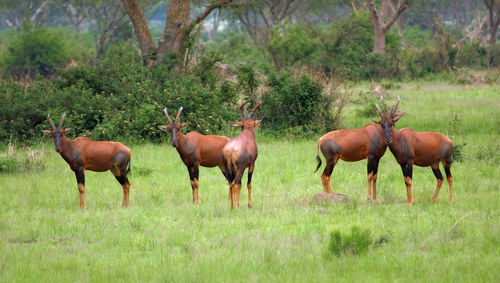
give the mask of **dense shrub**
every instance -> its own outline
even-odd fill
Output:
[[[321,44],[320,40],[315,33],[314,30],[304,25],[298,24],[293,24],[291,25],[285,24],[275,27],[271,32],[271,38],[269,44],[269,46],[273,51],[280,67],[284,67],[298,64],[303,65],[317,65],[321,49]]]
[[[262,101],[264,106],[261,112],[265,117],[265,123],[263,123],[263,128],[270,128],[275,131],[286,132],[293,135],[306,135],[312,133],[325,132],[330,131],[339,126],[340,118],[338,114],[342,110],[344,94],[340,88],[338,82],[332,82],[326,87],[319,81],[303,73],[298,75],[284,71],[280,73],[271,75],[268,79],[266,83],[268,90],[262,97]],[[328,80],[323,79],[323,82]]]
[[[26,26],[23,30],[16,35],[8,44],[6,53],[3,57],[4,72],[11,76],[19,78],[39,74],[46,76],[54,73],[57,68],[64,66],[70,61],[70,55],[65,40],[61,40],[60,33],[42,28],[33,28]]]
[[[104,59],[96,66],[80,66],[62,71],[59,78],[51,80],[37,80],[22,85],[15,83],[0,82],[0,100],[2,104],[0,111],[0,139],[4,140],[12,136],[22,140],[29,139],[41,135],[41,130],[49,127],[46,117],[49,111],[57,120],[64,111],[67,115],[65,126],[73,128],[72,135],[84,135],[97,139],[115,139],[119,137],[128,137],[135,140],[158,140],[160,136],[158,125],[168,123],[161,111],[166,107],[175,114],[181,105],[185,108],[181,120],[191,123],[187,130],[195,130],[205,133],[216,133],[224,131],[228,126],[228,122],[238,117],[238,112],[235,108],[235,97],[224,92],[219,88],[207,88],[198,77],[191,75],[175,75],[167,69],[160,68],[152,69],[143,67],[139,55],[116,52],[116,57],[111,56]]]
[[[369,16],[368,12],[359,12],[348,17],[339,23],[332,26],[327,26],[328,30],[323,33],[323,39],[325,52],[323,54],[323,67],[328,71],[341,69],[347,78],[355,80],[364,79],[373,79],[398,76],[400,67],[398,54],[399,48],[399,37],[393,29],[389,30],[386,39],[386,55],[372,54],[374,32],[373,27],[369,21]]]

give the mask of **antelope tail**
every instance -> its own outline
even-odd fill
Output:
[[[130,172],[131,168],[131,162],[129,162],[128,167],[126,173],[128,174]]]
[[[317,154],[316,158],[318,162],[318,164],[315,171],[313,172],[316,173],[322,164],[321,158],[319,156],[319,143],[318,141],[317,148]]]

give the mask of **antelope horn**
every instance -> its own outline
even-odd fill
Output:
[[[179,109],[175,119],[175,123],[178,123],[178,121],[183,110],[183,109],[182,105]]]
[[[244,102],[239,108],[241,113],[242,119],[246,118],[245,114],[244,113],[244,108],[247,103],[248,102]]]
[[[400,96],[398,96],[397,102],[393,103],[391,107],[391,113],[395,114],[395,110],[396,111],[400,101]]]
[[[169,115],[166,106],[163,111],[170,124],[174,124],[173,123]]]
[[[375,107],[378,115],[382,118],[384,117],[380,108],[377,103],[376,105],[375,103]]]
[[[63,123],[66,117],[66,113],[63,113],[62,117],[59,124],[59,128],[62,128]]]
[[[400,113],[396,115],[393,119],[394,122],[397,122],[401,117],[405,115],[405,112],[400,112]]]
[[[257,110],[261,107],[262,103],[261,102],[255,106],[251,111],[249,115],[249,117],[253,118],[254,115]]]
[[[381,100],[385,109],[386,113],[389,113],[389,110],[383,98],[383,96],[381,96]]]
[[[50,124],[55,131],[56,128],[54,122],[52,121],[50,113],[48,115],[48,120]]]

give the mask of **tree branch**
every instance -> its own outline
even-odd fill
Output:
[[[401,0],[398,2],[398,6],[396,11],[391,17],[389,21],[390,22],[385,23],[382,25],[382,29],[386,30],[390,28],[402,13],[408,6],[409,2],[409,0]]]
[[[190,34],[194,27],[201,22],[207,17],[208,17],[213,10],[224,6],[235,6],[246,5],[247,3],[246,1],[242,1],[237,3],[232,3],[232,0],[221,0],[207,7],[205,11],[192,21],[189,24],[186,28],[185,31],[186,34]]]

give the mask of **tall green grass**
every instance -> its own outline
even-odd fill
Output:
[[[122,189],[110,173],[86,172],[86,210],[80,210],[75,176],[49,142],[39,150],[45,161],[45,167],[16,173],[0,173],[0,282],[61,281],[127,281],[219,282],[224,281],[292,281],[296,282],[341,281],[375,281],[492,282],[500,279],[500,199],[498,155],[499,119],[500,100],[495,87],[429,86],[405,85],[384,96],[390,103],[397,94],[401,96],[400,108],[408,113],[398,123],[398,128],[411,127],[418,131],[438,131],[467,144],[463,147],[464,161],[452,164],[455,202],[449,204],[446,181],[435,205],[430,204],[436,183],[431,169],[415,167],[413,182],[415,205],[407,207],[405,188],[400,168],[389,150],[381,160],[377,185],[378,202],[367,202],[366,162],[339,162],[332,175],[332,190],[351,196],[352,202],[330,205],[316,205],[309,202],[314,194],[322,191],[320,175],[312,173],[316,166],[316,137],[300,141],[278,140],[270,141],[257,133],[259,152],[252,183],[253,209],[246,208],[246,191],[243,185],[240,208],[230,212],[227,183],[217,168],[202,168],[200,174],[201,205],[192,205],[188,174],[177,153],[168,143],[161,145],[148,144],[132,145],[132,162],[130,208],[121,210]],[[332,257],[329,248],[331,233],[349,234],[354,226],[370,233],[373,242],[366,252],[354,255],[347,253],[340,257]],[[351,104],[345,111],[345,127],[358,127],[368,123],[368,118],[359,116],[360,104]],[[460,124],[453,129],[450,123],[458,114]]]

